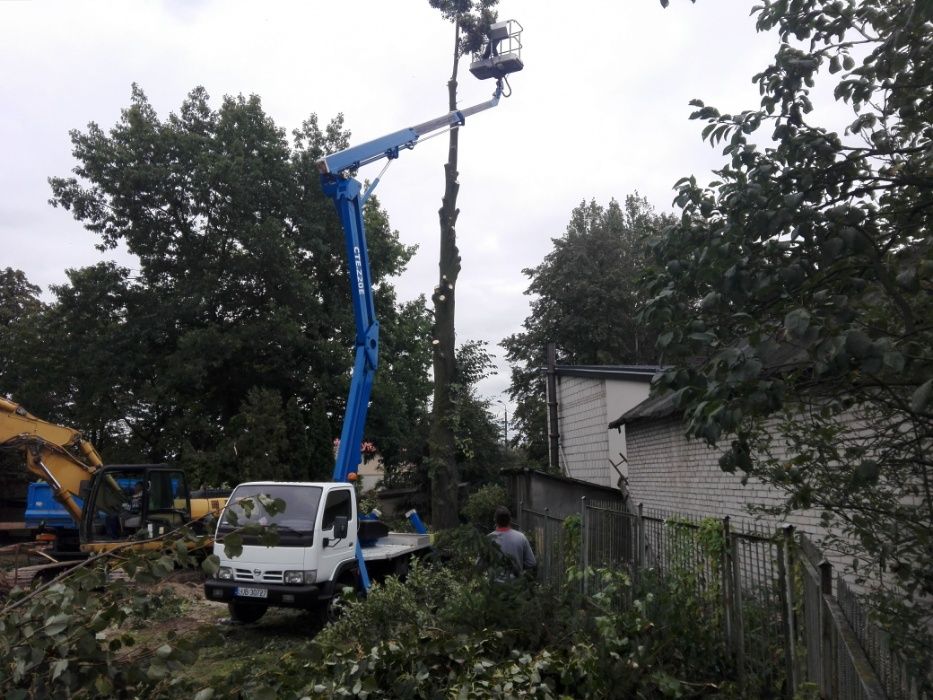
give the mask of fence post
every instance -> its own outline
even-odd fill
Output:
[[[794,570],[792,556],[792,549],[794,544],[793,525],[785,524],[782,529],[783,538],[778,542],[778,564],[779,584],[782,606],[782,625],[784,637],[784,644],[785,664],[787,677],[786,688],[786,695],[790,700],[794,697],[798,684],[797,674],[796,655],[794,580]]]
[[[636,576],[644,566],[646,545],[645,538],[645,531],[643,513],[643,503],[639,502],[637,506],[637,514],[635,538],[636,540],[635,564]]]
[[[544,567],[543,578],[547,581],[549,581],[551,577],[551,567],[552,563],[551,546],[549,534],[550,524],[549,507],[545,507],[544,512],[545,516],[544,521],[544,558],[545,562]]]
[[[740,692],[744,693],[746,687],[745,658],[745,642],[742,599],[741,564],[741,558],[738,534],[732,533],[730,538],[732,585],[732,595],[734,610],[734,628],[736,643],[736,661]]]
[[[735,642],[733,630],[732,596],[731,592],[732,584],[729,550],[731,540],[730,527],[730,518],[727,514],[723,519],[723,541],[724,545],[721,557],[720,570],[722,589],[726,644],[731,653],[735,652]]]
[[[826,597],[832,597],[832,565],[828,560],[824,559],[819,563],[820,579],[819,613],[820,625],[820,653],[821,667],[820,690],[823,697],[836,697],[835,654],[833,639],[833,623],[827,606]]]
[[[588,564],[588,528],[586,522],[587,517],[586,508],[586,496],[581,496],[581,533],[580,537],[581,541],[581,594],[585,597],[587,588],[586,583],[586,571]]]

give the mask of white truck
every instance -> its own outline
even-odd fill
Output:
[[[381,522],[359,518],[354,487],[349,483],[321,482],[250,482],[236,486],[218,522],[213,552],[219,559],[220,569],[204,583],[207,600],[227,602],[232,620],[244,623],[256,622],[270,606],[306,609],[327,616],[336,595],[346,586],[360,587],[356,547],[359,540],[368,573],[374,578],[406,572],[412,557],[426,554],[431,547],[428,535],[413,533],[391,533]],[[241,556],[232,559],[224,554],[224,538],[247,522],[276,527],[279,542],[274,546],[265,546],[255,537],[244,536]],[[284,500],[285,511],[270,515],[262,505],[259,494]],[[251,510],[248,515],[242,505],[246,498]],[[227,515],[230,509],[237,515],[234,519]]]

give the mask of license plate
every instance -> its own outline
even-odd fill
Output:
[[[250,587],[237,587],[235,592],[238,597],[263,598],[263,599],[268,597],[268,590],[264,588]]]

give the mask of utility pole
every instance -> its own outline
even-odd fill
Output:
[[[560,473],[558,417],[556,391],[556,345],[551,342],[546,345],[546,356],[547,366],[546,373],[547,379],[546,383],[547,397],[550,468],[555,473]]]
[[[503,404],[504,416],[504,422],[503,426],[504,438],[504,444],[507,449],[508,445],[508,405],[505,401],[497,399],[497,403]]]

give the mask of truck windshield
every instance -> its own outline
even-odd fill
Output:
[[[322,487],[294,485],[243,485],[236,488],[230,498],[219,525],[218,532],[228,532],[237,527],[257,523],[265,526],[276,525],[282,532],[313,533],[322,491]],[[262,505],[258,497],[260,495],[281,499],[286,503],[285,511],[270,515]],[[236,525],[232,524],[228,511],[236,514]],[[249,508],[242,502],[249,498]]]

